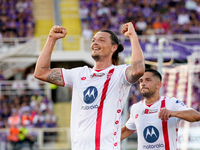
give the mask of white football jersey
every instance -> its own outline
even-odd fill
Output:
[[[63,80],[66,86],[73,86],[72,98],[71,119],[71,134],[72,150],[120,150],[121,123],[121,113],[130,90],[131,85],[126,78],[125,71],[129,65],[123,65],[115,66],[113,65],[108,68],[104,70],[96,71],[86,66],[72,69],[62,69],[63,76]]]
[[[175,111],[185,110],[192,109],[187,107],[184,103],[173,97],[174,98],[165,97],[161,96],[161,98],[156,102],[152,105],[150,107],[146,105],[144,100],[141,101],[135,104],[131,107],[130,117],[126,124],[126,127],[130,130],[135,130],[137,131],[138,141],[138,150],[176,150],[177,148],[177,138],[180,119],[175,117],[170,117],[168,121],[163,121],[157,117],[161,107],[162,108],[165,107],[170,110]]]

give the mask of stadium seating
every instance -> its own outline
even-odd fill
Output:
[[[79,8],[79,1],[77,0],[72,0],[64,1],[66,0],[61,0],[60,3],[60,11],[62,26],[66,27],[67,31],[68,31],[68,35],[66,40],[63,40],[63,49],[66,50],[79,50],[80,48],[80,44],[81,28],[79,16],[78,12]],[[70,48],[69,46],[70,44]]]

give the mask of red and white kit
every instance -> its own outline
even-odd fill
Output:
[[[174,98],[165,97],[161,96],[161,98],[156,102],[152,105],[150,107],[146,105],[144,100],[141,101],[135,104],[131,107],[131,111],[129,120],[127,121],[126,126],[129,130],[137,130],[138,140],[138,150],[176,150],[177,146],[177,137],[180,119],[175,117],[171,117],[168,121],[162,121],[162,120],[158,118],[158,114],[161,108],[165,107],[170,110],[175,111],[186,110],[190,109],[184,103],[173,97]]]
[[[130,90],[131,84],[127,81],[125,73],[128,65],[123,65],[115,66],[113,65],[108,68],[100,71],[96,71],[86,66],[67,70],[68,69],[62,69],[63,76],[63,80],[66,86],[72,86],[73,88],[72,100],[71,121],[71,133],[72,149],[75,150],[120,150],[121,123],[121,113]]]

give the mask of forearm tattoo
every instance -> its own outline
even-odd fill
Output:
[[[144,69],[145,68],[144,61],[142,60],[138,60],[140,61],[136,61],[132,62],[131,66],[127,68],[126,75],[129,82],[133,83],[137,81],[140,76],[138,76],[137,72],[140,72],[140,69]]]
[[[49,69],[51,67],[40,67],[43,69]]]
[[[55,84],[62,84],[63,80],[62,81],[62,76],[60,72],[61,71],[55,70],[53,70],[47,77],[47,79],[46,77],[47,81]]]

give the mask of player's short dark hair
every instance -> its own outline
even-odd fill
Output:
[[[110,34],[112,43],[114,46],[114,44],[118,45],[117,50],[113,53],[112,60],[112,64],[114,65],[118,65],[119,63],[119,55],[118,54],[124,50],[124,46],[120,43],[119,44],[119,40],[116,34],[113,32],[109,30],[102,30],[99,32],[106,32]]]
[[[162,76],[161,75],[157,70],[153,69],[145,69],[145,72],[149,72],[153,73],[153,75],[158,77],[160,80],[161,82],[162,80]]]

